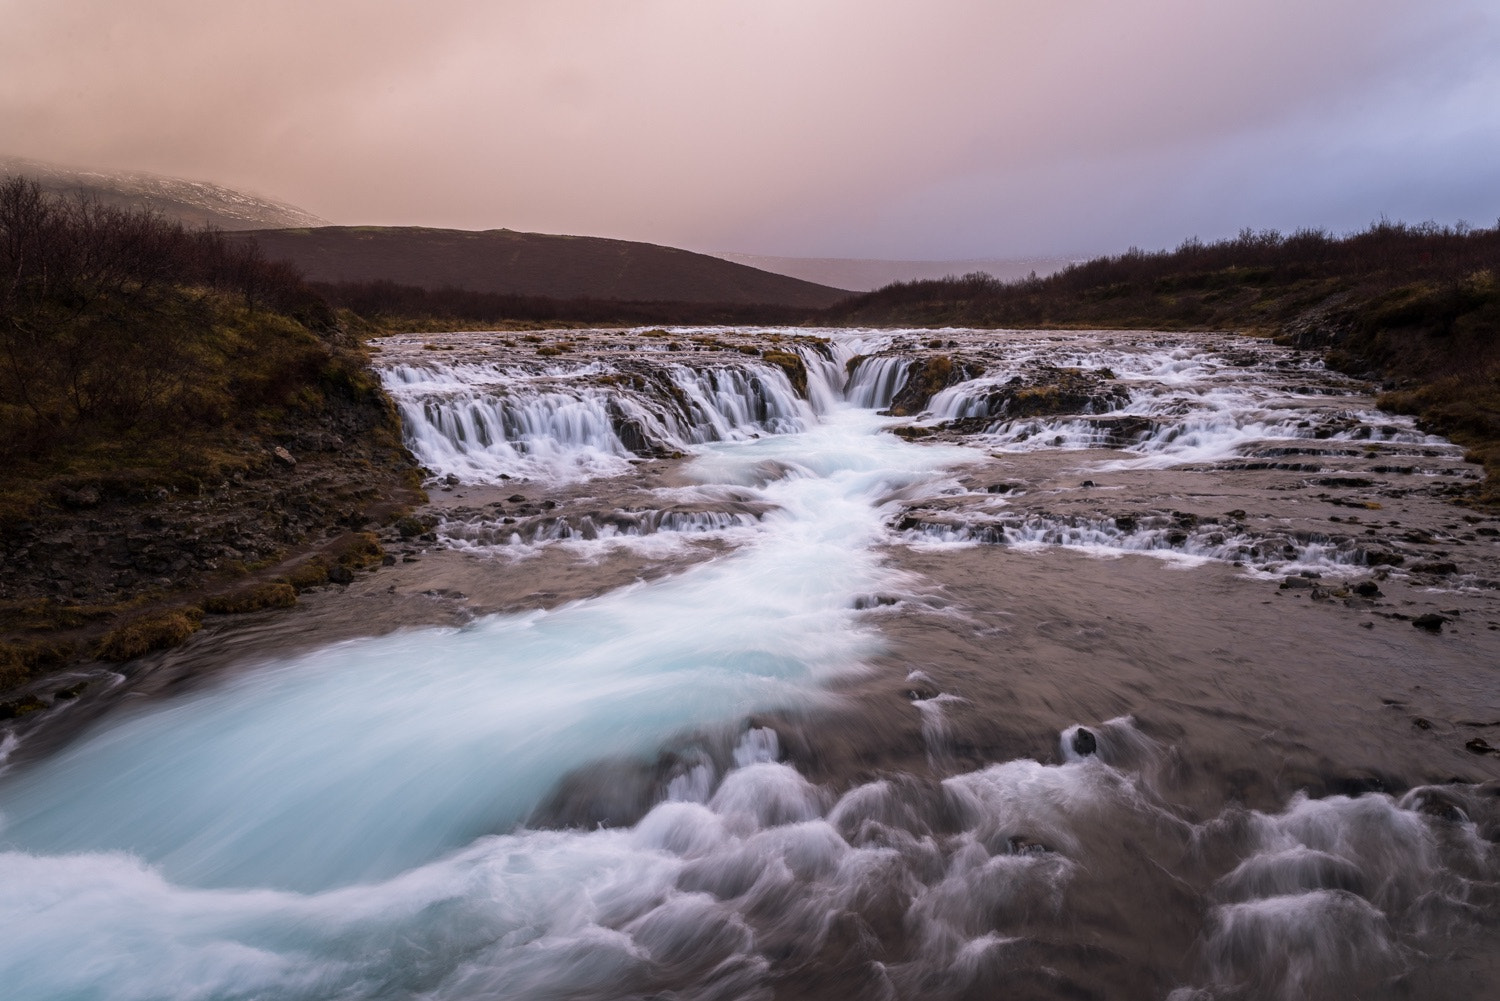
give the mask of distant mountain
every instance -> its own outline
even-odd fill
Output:
[[[0,158],[0,178],[28,176],[48,192],[89,196],[106,205],[153,210],[192,227],[211,225],[227,231],[324,225],[327,221],[296,207],[218,185],[138,171],[96,171],[61,166],[40,161],[5,156]]]
[[[981,272],[1003,281],[1025,278],[1031,271],[1042,277],[1062,270],[1075,261],[1070,258],[1045,257],[1005,259],[973,259],[938,261],[910,261],[862,259],[777,257],[725,252],[713,254],[723,259],[767,271],[817,283],[860,291],[870,291],[900,281],[932,280]]]
[[[269,257],[289,261],[314,282],[389,282],[428,289],[451,287],[481,292],[569,299],[775,305],[819,309],[849,298],[850,292],[683,250],[637,242],[591,237],[546,235],[505,230],[472,231],[410,227],[320,227],[255,231],[235,238],[254,238]]]

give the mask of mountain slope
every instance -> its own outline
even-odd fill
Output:
[[[210,225],[227,231],[321,225],[327,222],[297,207],[214,184],[137,171],[90,171],[16,157],[0,157],[0,180],[21,175],[35,180],[43,191],[54,194],[91,197],[104,204],[121,208],[150,210],[191,227]]]
[[[254,238],[268,257],[288,261],[315,282],[391,282],[430,289],[454,287],[480,292],[571,299],[785,305],[811,309],[824,308],[849,297],[850,292],[772,273],[701,254],[644,243],[601,238],[524,233],[507,230],[471,231],[412,227],[325,227],[258,231],[237,238]]]

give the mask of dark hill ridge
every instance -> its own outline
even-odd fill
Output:
[[[386,281],[429,289],[452,287],[478,292],[566,299],[777,305],[811,309],[825,308],[850,296],[848,292],[683,250],[643,243],[603,238],[524,233],[507,230],[472,231],[413,227],[321,227],[309,229],[260,230],[235,236],[254,237],[268,257],[290,262],[311,281],[327,283]]]

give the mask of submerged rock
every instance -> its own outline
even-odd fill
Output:
[[[1446,616],[1435,613],[1425,613],[1412,620],[1412,626],[1434,633],[1441,631],[1443,625],[1451,620]]]
[[[1079,728],[1075,733],[1072,739],[1072,747],[1074,752],[1082,756],[1096,755],[1098,748],[1097,738],[1093,732],[1085,728]]]

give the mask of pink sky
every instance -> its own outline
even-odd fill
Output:
[[[0,152],[76,165],[149,170],[224,183],[292,202],[337,222],[517,229],[613,236],[708,250],[815,256],[950,258],[1108,251],[1231,234],[1243,226],[1357,228],[1379,217],[1495,225],[1500,202],[1500,10],[1483,0],[1420,4],[1390,0],[987,0],[636,0],[493,2],[0,0]]]

